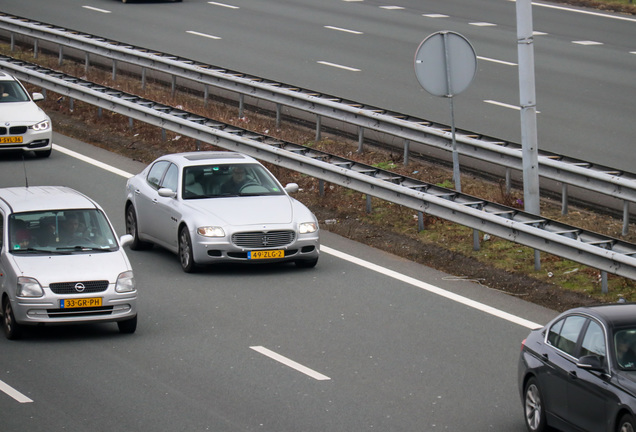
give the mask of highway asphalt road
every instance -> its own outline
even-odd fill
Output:
[[[115,324],[30,329],[21,341],[0,340],[0,429],[4,432],[37,431],[322,431],[422,431],[449,430],[522,432],[524,427],[516,381],[516,366],[521,342],[531,327],[547,322],[556,313],[480,285],[467,275],[447,275],[324,232],[321,260],[315,269],[298,269],[292,265],[270,266],[226,266],[210,268],[194,274],[183,274],[176,256],[156,248],[142,252],[128,251],[140,289],[139,326],[134,335],[120,335]],[[48,160],[28,158],[24,165],[17,155],[0,155],[0,186],[25,185],[25,168],[30,185],[52,184],[72,186],[101,203],[120,235],[124,232],[123,204],[125,176],[141,171],[141,164],[56,134],[56,148]]]
[[[515,2],[507,0],[472,0],[469,8],[463,0],[394,0],[387,2],[376,0],[279,0],[275,1],[229,0],[220,1],[185,0],[181,3],[145,1],[123,4],[116,0],[1,0],[0,11],[17,15],[192,59],[442,123],[451,124],[449,100],[426,94],[415,78],[413,58],[420,41],[434,32],[445,30],[459,32],[471,41],[478,57],[478,74],[468,90],[454,98],[456,127],[520,143],[520,129]],[[535,68],[537,96],[539,148],[633,172],[632,147],[636,126],[632,118],[636,99],[634,72],[636,68],[636,17],[588,10],[547,2],[533,2]]]

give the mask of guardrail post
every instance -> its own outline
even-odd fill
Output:
[[[134,129],[133,117],[129,117],[129,129],[132,130]]]
[[[145,90],[146,88],[146,68],[144,67],[142,67],[141,74],[141,84],[142,90]]]
[[[176,82],[177,78],[176,75],[174,75],[172,76],[171,85],[171,96],[174,97],[176,92]]]
[[[418,232],[422,231],[425,229],[424,224],[423,213],[424,212],[418,211]]]
[[[102,116],[103,111],[102,107],[98,107],[98,117],[101,118]]]
[[[506,194],[510,194],[511,190],[511,172],[510,168],[507,167],[505,171],[505,184]]]
[[[322,117],[319,115],[317,115],[316,118],[316,128],[315,141],[318,142],[320,141],[321,137],[321,129]]]
[[[70,97],[69,100],[69,108],[70,112],[73,112],[74,108],[74,98]]]
[[[363,150],[364,132],[364,128],[360,126],[358,126],[358,147],[357,152],[362,154]]]
[[[319,180],[319,194],[321,197],[325,195],[325,184],[324,180],[320,179]]]
[[[209,86],[206,84],[204,87],[204,107],[206,107],[207,109],[209,94]]]
[[[244,94],[240,94],[239,99],[239,116],[238,114],[239,119],[243,119],[244,117]]]
[[[473,250],[475,251],[479,251],[480,249],[479,235],[479,231],[475,229],[473,229]]]
[[[61,44],[59,47],[58,61],[58,65],[60,65],[60,67],[63,63],[63,47]]]
[[[12,53],[15,49],[15,34],[13,33],[11,33],[10,38],[10,49]]]
[[[406,166],[408,165],[409,161],[409,153],[410,141],[408,140],[404,140],[404,144],[403,161],[403,165]]]
[[[625,235],[624,236],[628,234],[629,224],[629,220],[630,216],[629,211],[629,201],[624,200],[623,205],[623,224],[622,235]]]
[[[87,51],[85,54],[85,74],[87,75],[89,70],[90,64],[90,55]]]
[[[608,279],[607,272],[603,270],[601,270],[601,287],[603,295],[608,293]]]
[[[167,138],[166,129],[164,128],[161,129],[162,136],[162,140],[163,142],[167,141]]]
[[[275,124],[276,129],[280,129],[281,125],[281,113],[282,105],[279,103],[277,103],[276,106],[276,126]]]
[[[34,51],[33,56],[34,58],[38,58],[38,39],[34,39]]]
[[[540,251],[536,249],[534,251],[534,267],[535,271],[537,271],[541,269],[540,255]]]
[[[366,213],[371,213],[372,211],[372,207],[371,196],[368,194],[366,194]]]
[[[116,80],[117,70],[117,60],[113,59],[112,64],[112,80],[114,81]]]
[[[561,212],[563,216],[568,214],[568,186],[565,182],[562,185],[562,208]]]

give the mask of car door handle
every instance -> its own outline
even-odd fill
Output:
[[[137,189],[133,192],[137,195],[139,195],[141,193],[139,189]]]
[[[569,371],[568,374],[569,377],[573,379],[578,379],[578,377],[576,371]]]

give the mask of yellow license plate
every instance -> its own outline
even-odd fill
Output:
[[[254,251],[248,252],[248,259],[271,259],[284,258],[284,250],[263,250],[261,251]]]
[[[76,299],[70,299],[60,300],[60,308],[77,308],[94,307],[98,307],[102,306],[102,298],[78,298]]]
[[[0,144],[6,144],[23,143],[23,137],[21,136],[13,136],[5,137],[7,136],[3,137],[0,137]]]

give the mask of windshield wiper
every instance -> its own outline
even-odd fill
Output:
[[[109,252],[115,250],[114,248],[110,247],[105,248],[76,245],[76,246],[61,247],[55,248],[59,251],[88,251]]]
[[[40,253],[57,254],[61,254],[65,255],[70,253],[71,252],[57,250],[45,249],[31,248],[27,248],[25,249],[17,249],[11,250],[11,253]]]

